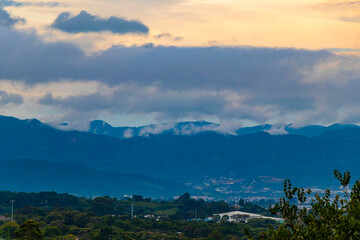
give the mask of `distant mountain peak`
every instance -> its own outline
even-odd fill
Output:
[[[26,121],[30,126],[35,127],[39,127],[48,126],[44,124],[37,119],[26,119],[28,120],[23,120]]]
[[[89,132],[95,134],[108,135],[114,137],[121,138],[128,138],[140,136],[145,136],[161,134],[187,135],[190,135],[206,131],[214,131],[220,125],[215,123],[209,122],[203,120],[199,121],[177,122],[171,122],[158,124],[154,124],[137,127],[114,127],[106,122],[101,120],[95,120],[90,123],[90,127]]]
[[[213,132],[225,134],[234,134],[230,132],[226,132],[222,131],[222,125],[202,120],[197,121],[171,122],[158,124],[154,124],[136,127],[114,127],[106,122],[101,120],[96,120],[91,122],[89,132],[94,134],[105,135],[123,139],[134,137],[156,135],[162,134],[185,135],[192,135],[204,132]],[[275,135],[293,134],[298,135],[302,135],[308,137],[313,137],[318,136],[325,132],[330,131],[347,128],[359,127],[358,125],[337,123],[329,126],[313,125],[302,126],[298,128],[292,124],[281,124],[269,125],[271,124],[258,125],[250,127],[243,127],[234,131],[235,135],[244,135],[252,134],[260,132],[266,132]]]

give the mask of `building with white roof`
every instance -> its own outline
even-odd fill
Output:
[[[212,219],[218,219],[219,221],[224,220],[226,220],[230,222],[246,222],[250,219],[258,218],[261,219],[269,219],[277,221],[281,223],[284,222],[284,219],[265,216],[258,214],[251,213],[239,211],[232,211],[234,212],[230,212],[218,214],[214,214],[214,218]]]

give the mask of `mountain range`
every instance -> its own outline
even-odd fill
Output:
[[[332,176],[332,170],[337,169],[342,171],[350,170],[355,178],[360,178],[360,128],[355,125],[343,125],[339,124],[328,127],[316,126],[308,126],[296,131],[296,134],[272,135],[260,128],[244,128],[238,130],[238,135],[223,134],[215,131],[201,131],[190,134],[178,134],[170,128],[166,132],[162,132],[126,138],[112,136],[104,131],[96,134],[88,132],[58,130],[37,120],[20,120],[15,118],[0,116],[0,160],[4,161],[1,165],[0,172],[3,176],[2,190],[19,190],[33,191],[57,189],[62,192],[85,195],[102,194],[106,192],[117,196],[141,192],[150,196],[168,196],[188,190],[186,186],[191,186],[195,194],[210,194],[220,193],[238,195],[247,194],[262,195],[265,188],[270,192],[281,191],[282,181],[287,178],[305,187],[320,188],[338,186]],[[212,126],[214,124],[205,122],[196,122],[192,125]],[[6,181],[10,173],[14,180]],[[108,129],[112,129],[110,125],[104,124]],[[186,127],[190,123],[181,123]],[[79,182],[78,189],[74,185]]]
[[[215,131],[220,125],[218,124],[204,121],[188,122],[169,123],[155,124],[137,127],[114,127],[107,123],[101,120],[96,120],[90,122],[89,132],[94,134],[111,136],[122,139],[141,136],[145,136],[161,134],[187,135],[195,134],[201,132],[211,131]]]
[[[348,124],[339,124],[339,123],[328,126],[314,125],[305,126],[297,128],[291,124],[285,125],[272,125],[268,124],[249,127],[244,127],[232,130],[225,130],[220,124],[203,121],[169,123],[155,124],[137,127],[114,127],[102,120],[90,121],[89,132],[94,134],[111,136],[122,139],[140,136],[145,136],[163,134],[186,135],[191,135],[203,132],[215,132],[224,134],[241,135],[246,135],[261,132],[268,132],[272,134],[274,132],[279,135],[284,134],[293,134],[311,137],[318,136],[323,133],[329,131],[347,128],[354,128],[359,127],[358,125]],[[275,130],[283,130],[281,131],[273,131]]]

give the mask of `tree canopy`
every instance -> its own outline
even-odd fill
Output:
[[[331,192],[328,188],[324,193],[313,192],[309,189],[300,188],[296,187],[292,187],[290,180],[284,181],[284,189],[285,197],[281,198],[279,201],[271,210],[273,214],[281,215],[284,220],[284,224],[280,226],[277,230],[271,229],[261,235],[261,239],[274,239],[279,240],[284,239],[325,239],[329,240],[360,239],[360,182],[358,179],[350,190],[349,184],[351,177],[350,172],[341,173],[337,170],[334,170],[334,174],[341,186],[342,193]]]

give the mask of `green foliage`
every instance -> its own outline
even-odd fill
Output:
[[[199,200],[192,199],[189,193],[184,193],[186,194],[181,195],[178,199],[174,201],[174,203],[179,204],[179,209],[178,214],[184,219],[190,219],[195,218],[195,214],[199,218],[204,218],[208,216],[211,216],[216,213],[228,212],[232,210],[229,204],[223,201],[219,201],[207,202],[201,199]]]
[[[43,239],[40,230],[44,233],[44,240],[72,240],[76,239],[85,240],[126,239],[210,239],[232,239],[236,236],[236,239],[245,239],[244,227],[248,226],[250,231],[254,236],[258,236],[260,232],[264,231],[264,227],[269,225],[276,226],[276,223],[260,219],[249,221],[249,224],[243,223],[236,224],[227,222],[221,223],[199,221],[177,220],[173,220],[165,218],[160,220],[139,218],[131,219],[127,216],[116,216],[111,215],[101,216],[89,213],[79,211],[67,210],[59,211],[54,209],[50,211],[44,216],[35,216],[38,220],[39,224],[33,220],[29,220],[22,224],[19,231],[17,231],[15,237],[19,239],[30,239],[26,237],[33,239]],[[8,229],[12,225],[16,230],[19,226],[15,223],[4,223],[1,228]]]
[[[29,208],[34,207],[47,207],[45,206],[54,207],[70,207],[73,209],[80,210],[86,208],[90,206],[90,199],[82,197],[76,197],[72,195],[68,194],[59,194],[55,192],[26,193],[24,192],[15,193],[7,191],[0,191],[0,213],[5,212],[9,212],[10,208],[9,203],[10,200],[15,200],[14,206],[18,209],[23,208],[22,212],[23,211],[33,211]],[[24,213],[28,215],[28,212]]]
[[[276,230],[271,229],[267,232],[262,233],[262,239],[324,239],[332,240],[355,239],[360,239],[360,181],[357,180],[350,191],[348,187],[351,177],[349,171],[342,174],[336,169],[333,174],[339,181],[343,190],[343,194],[337,194],[333,197],[330,190],[326,190],[323,194],[315,193],[313,196],[311,190],[306,190],[302,188],[292,187],[290,181],[286,180],[284,184],[284,189],[285,197],[281,199],[272,210],[273,213],[279,214],[284,218],[285,224],[281,226]],[[301,206],[310,201],[310,209]],[[291,204],[292,199],[297,199],[298,204]]]
[[[61,231],[60,231],[59,227],[55,226],[49,226],[45,228],[44,231],[44,236],[47,237],[56,237],[61,235]]]
[[[91,211],[98,215],[102,215],[101,216],[114,213],[114,203],[113,199],[107,196],[103,197],[98,197],[93,200],[92,203],[90,210]]]
[[[268,215],[270,214],[268,210],[262,207],[257,205],[250,202],[246,202],[242,199],[239,200],[239,204],[241,207],[241,211],[252,213],[264,215]]]
[[[129,200],[120,200],[106,196],[92,199],[79,198],[69,195],[35,193],[31,194],[3,192],[4,196],[12,197],[17,199],[15,209],[15,223],[5,222],[0,226],[0,239],[33,239],[56,240],[73,240],[132,239],[200,239],[246,239],[244,230],[246,226],[251,234],[258,236],[269,224],[277,228],[278,224],[264,220],[251,221],[237,224],[228,222],[218,223],[214,221],[207,222],[200,220],[196,221],[192,220],[195,216],[196,210],[198,218],[204,219],[214,214],[236,210],[225,201],[215,201],[209,202],[202,200],[195,200],[187,193],[175,200],[163,201],[152,201],[139,195]],[[48,201],[48,207],[41,204],[37,206],[29,204],[23,205],[21,201],[28,203],[44,202],[44,199],[54,199],[54,202]],[[130,218],[131,203],[134,203],[135,219]],[[246,205],[258,209],[256,205],[246,203]],[[58,202],[62,197],[66,203]]]
[[[60,238],[57,239],[61,240],[76,240],[77,238],[77,237],[71,234],[68,234]]]
[[[219,240],[223,238],[223,234],[217,229],[215,229],[215,230],[211,232],[208,236],[208,239],[211,240]]]
[[[29,220],[22,224],[21,225],[19,230],[15,232],[15,237],[16,239],[25,240],[40,240],[44,238],[39,226],[39,223],[33,220]]]
[[[19,230],[19,225],[17,223],[13,222],[8,222],[4,224],[0,227],[0,235],[2,238],[9,239],[14,238],[14,233]]]

